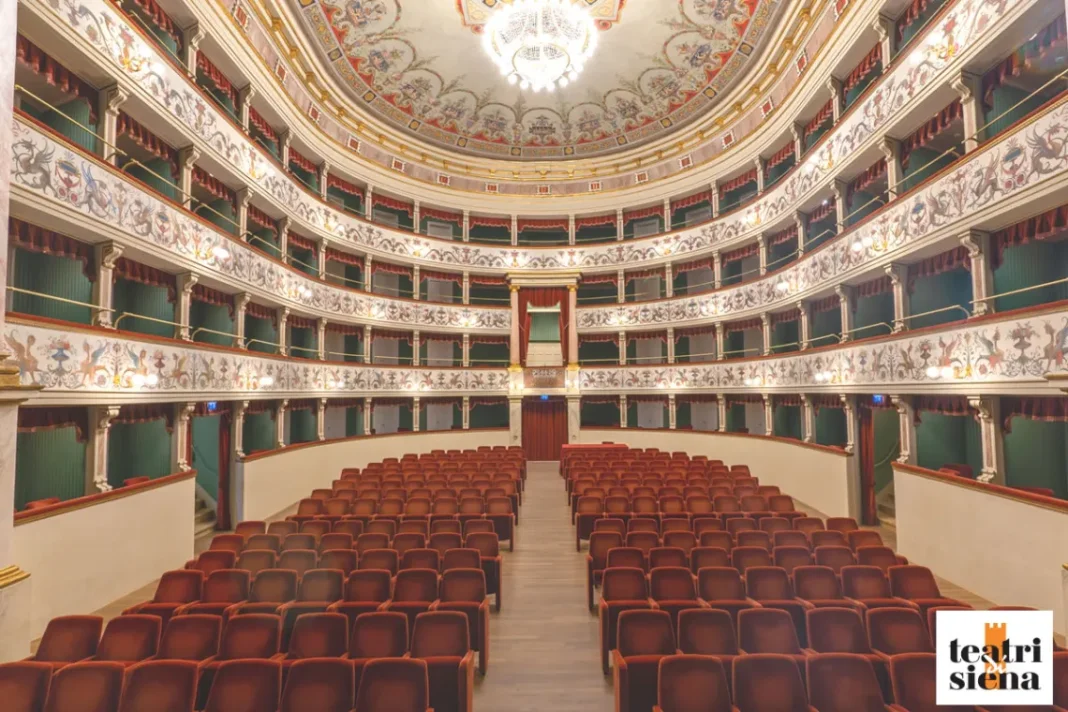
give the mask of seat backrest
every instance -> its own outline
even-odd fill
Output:
[[[38,712],[44,708],[51,681],[52,666],[44,662],[20,661],[0,665],[0,695],[4,699],[5,709],[9,712]]]
[[[349,661],[341,659],[309,659],[295,661],[288,670],[286,681],[282,694],[279,712],[348,712],[353,708],[355,693],[353,667]]]
[[[187,603],[199,600],[203,584],[204,575],[201,571],[195,570],[180,569],[163,573],[155,591],[152,601],[158,603]]]
[[[787,655],[797,655],[801,654],[796,631],[790,614],[783,610],[768,608],[754,608],[739,611],[738,616],[739,642],[741,649],[749,653],[771,653]]]
[[[969,706],[936,706],[935,701],[936,679],[936,657],[934,653],[904,653],[890,658],[890,675],[894,698],[898,705],[912,712],[969,712],[975,708]]]
[[[629,610],[620,612],[618,619],[617,648],[624,658],[639,655],[673,655],[676,649],[671,616],[668,612],[659,610]]]
[[[365,525],[364,534],[370,534],[384,535],[390,538],[396,534],[397,528],[397,523],[389,519],[375,519]],[[380,540],[368,540],[371,541],[381,541]],[[382,548],[377,546],[373,548]]]
[[[408,619],[405,613],[384,611],[365,613],[357,616],[349,642],[349,657],[359,659],[386,657],[399,657],[408,652]]]
[[[123,662],[141,661],[157,653],[161,631],[162,618],[153,615],[127,614],[112,619],[107,625],[97,648],[96,659]]]
[[[373,549],[385,549],[390,548],[390,536],[384,533],[370,532],[366,532],[357,538],[355,546],[357,550],[361,555],[367,551]]]
[[[213,537],[209,547],[212,550],[222,550],[231,551],[239,553],[245,546],[245,540],[243,536],[238,534],[218,534]]]
[[[462,548],[462,537],[459,533],[447,532],[438,532],[430,536],[428,547],[437,550],[443,557],[449,549]]]
[[[412,637],[411,654],[413,658],[462,657],[470,651],[469,628],[466,615],[458,611],[435,611],[422,613],[416,616]]]
[[[649,597],[648,582],[643,570],[637,567],[620,567],[618,568],[609,568],[604,571],[601,595],[605,602],[645,600]]]
[[[691,551],[697,544],[697,540],[692,531],[670,531],[665,533],[663,537],[663,546],[680,548],[687,552]]]
[[[725,567],[704,567],[697,572],[699,595],[702,599],[710,601],[744,600],[746,596],[744,583],[740,574],[737,569]]]
[[[251,575],[249,571],[241,569],[222,569],[211,572],[206,578],[202,590],[201,603],[233,603],[242,601],[248,598],[250,589]]]
[[[298,549],[309,550],[313,550],[317,547],[316,535],[308,532],[299,532],[301,533],[288,534],[283,541],[282,546],[283,551]]]
[[[490,533],[495,532],[494,526],[492,521],[485,519],[471,519],[463,523],[463,532],[465,537],[470,534],[477,533]]]
[[[885,708],[879,683],[871,661],[860,655],[845,653],[826,653],[807,658],[807,675],[810,703],[821,712],[884,712]]]
[[[890,585],[883,571],[876,567],[870,566],[851,565],[842,567],[840,571],[843,592],[845,596],[859,600],[891,597]]]
[[[208,550],[200,553],[189,568],[200,571],[206,576],[212,572],[221,569],[227,569],[234,568],[238,557],[236,553],[231,551],[212,550]]]
[[[294,569],[267,569],[259,572],[254,578],[248,600],[255,602],[263,602],[280,603],[295,600],[298,588],[298,571]]]
[[[454,533],[462,536],[462,523],[457,520],[451,519],[436,520],[431,522],[429,530],[431,535],[442,533]]]
[[[723,531],[706,531],[701,534],[699,542],[701,547],[715,547],[724,549],[730,553],[734,545],[734,540],[730,533]]]
[[[324,534],[330,532],[332,527],[332,522],[325,520],[316,520],[303,521],[300,527],[300,533],[305,534],[310,534],[317,539]]]
[[[774,537],[777,533],[792,531],[789,519],[779,517],[767,516],[760,519],[758,523],[759,529],[767,532]],[[804,538],[803,532],[796,532],[802,536]]]
[[[429,687],[426,663],[422,660],[394,658],[370,660],[364,668],[353,712],[427,712],[429,701]],[[382,701],[388,701],[388,706]]]
[[[932,573],[927,567],[915,565],[890,566],[888,574],[892,595],[908,599],[941,598],[942,594]]]
[[[340,600],[343,594],[345,574],[341,569],[326,569],[311,569],[305,573],[300,582],[298,600],[308,602],[332,602]]]
[[[855,519],[850,517],[828,517],[825,522],[826,529],[835,531],[846,532],[857,530],[859,526]]]
[[[325,551],[320,555],[318,566],[325,569],[336,569],[342,571],[345,576],[358,567],[358,553],[351,549],[330,549]]]
[[[273,534],[283,538],[289,534],[296,533],[299,529],[299,525],[296,521],[288,520],[280,520],[271,522],[267,526],[266,533]]]
[[[279,652],[281,632],[281,620],[279,616],[268,614],[243,614],[229,618],[224,626],[217,660],[232,660],[242,658],[267,658]]]
[[[813,549],[823,546],[831,546],[848,547],[848,542],[843,532],[831,530],[819,530],[808,533]]]
[[[806,566],[812,564],[812,557],[807,546],[777,546],[772,550],[773,556],[774,564],[785,569],[789,573],[799,566]]]
[[[772,533],[772,540],[773,548],[784,547],[799,547],[808,550],[810,546],[808,538],[805,533],[793,530],[780,530]],[[766,519],[760,522],[762,527]]]
[[[209,692],[207,702],[204,708],[204,712],[229,712],[233,710],[274,710],[278,707],[281,688],[281,665],[278,661],[266,660],[232,660],[222,664],[217,670]]]
[[[481,557],[478,549],[466,548],[450,548],[444,551],[441,564],[441,568],[443,572],[456,568],[477,568],[481,566]]]
[[[886,607],[867,610],[866,614],[870,644],[873,649],[890,655],[905,653],[934,652],[930,637],[923,619],[917,610],[904,608]]]
[[[639,531],[632,531],[627,534],[626,541],[626,546],[640,549],[647,553],[652,549],[660,545],[659,537],[655,532]]]
[[[749,567],[756,566],[772,566],[772,561],[771,554],[767,549],[756,547],[750,547],[741,546],[733,548],[731,552],[733,565],[743,574]]]
[[[853,553],[847,546],[820,546],[815,548],[815,564],[822,566],[827,566],[837,573],[841,571],[843,567],[856,565],[856,561]]]
[[[747,530],[743,531],[738,531],[735,538],[737,547],[758,547],[770,551],[772,542],[770,534],[762,530]]]
[[[198,676],[198,667],[195,662],[175,660],[152,660],[131,667],[127,672],[118,712],[186,712],[194,707]]]
[[[245,551],[254,550],[268,550],[274,552],[279,552],[281,548],[282,538],[277,534],[260,533],[247,536]]]
[[[500,556],[499,547],[499,540],[496,534],[492,532],[473,532],[465,536],[464,547],[478,549],[482,558],[494,558]]]
[[[650,595],[655,600],[695,600],[697,595],[693,577],[689,569],[677,566],[665,566],[651,569],[649,576],[650,582]]]
[[[867,654],[871,652],[865,625],[859,613],[851,608],[826,607],[810,609],[806,613],[809,647],[821,653],[846,653]]]
[[[322,552],[333,549],[351,549],[354,541],[352,535],[347,532],[339,532],[335,531],[326,533],[320,536],[318,550]]]
[[[439,551],[431,548],[415,548],[405,550],[401,558],[400,569],[426,568],[435,570],[439,570],[441,557]]]
[[[234,533],[241,535],[247,538],[252,535],[265,533],[267,530],[267,524],[265,521],[253,520],[248,520],[237,523]]]
[[[396,577],[392,600],[402,602],[416,602],[435,601],[438,596],[438,574],[437,570],[421,569],[400,570]]]
[[[410,549],[426,548],[426,538],[423,534],[407,532],[408,533],[399,533],[393,537],[392,548],[401,554]]]
[[[118,707],[124,676],[124,666],[118,662],[89,661],[68,665],[56,671],[53,676],[44,712],[112,712]]]
[[[391,576],[390,571],[382,569],[361,569],[350,573],[345,583],[344,600],[351,602],[385,602],[390,598]]]
[[[265,569],[274,568],[277,564],[277,555],[274,550],[266,549],[247,549],[241,553],[236,562],[235,567],[240,569],[244,569],[254,575]]]
[[[613,548],[623,546],[623,539],[618,532],[595,531],[590,534],[588,555],[592,561],[593,568],[597,570],[604,568],[608,551]]]
[[[735,630],[730,613],[725,610],[711,608],[709,609],[691,609],[680,611],[678,619],[678,646],[680,651],[687,654],[706,655],[739,655]]]
[[[742,710],[752,711],[774,710],[778,712],[808,712],[808,703],[800,670],[794,659],[785,655],[769,654],[742,655],[734,660],[734,680],[733,691],[735,704]]]
[[[157,655],[162,659],[200,661],[218,653],[222,630],[222,616],[190,614],[170,618],[162,634]]]
[[[446,603],[457,602],[467,602],[480,603],[485,600],[487,587],[484,572],[479,568],[472,568],[468,569],[453,569],[445,572],[441,577],[439,587],[439,600]]]
[[[388,571],[392,575],[396,574],[398,569],[399,559],[397,552],[391,549],[370,549],[359,554],[359,569],[380,569]]]
[[[871,530],[856,530],[845,533],[850,547],[856,550],[860,547],[867,546],[884,546],[881,536],[878,532]]]
[[[732,712],[727,676],[721,662],[715,658],[693,655],[670,655],[660,660],[658,675],[658,706],[662,712]]]
[[[91,656],[96,653],[103,626],[103,618],[99,616],[72,615],[56,617],[50,620],[43,635],[34,659],[38,661],[51,662],[74,662]]]
[[[793,598],[794,594],[793,588],[786,570],[777,566],[757,566],[747,568],[744,574],[747,595],[757,601],[786,600]]]
[[[608,551],[605,564],[607,569],[622,567],[645,569],[645,558],[644,554],[640,549],[633,547],[615,547]]]
[[[810,601],[823,600],[832,600],[842,598],[840,583],[833,569],[826,566],[810,565],[796,567],[792,573],[795,595],[799,598]]]
[[[348,649],[348,619],[343,613],[303,613],[296,618],[287,648],[287,657],[293,659],[324,657],[337,657],[345,654]]]
[[[686,553],[683,549],[675,547],[654,547],[648,554],[650,571],[655,568],[674,567],[681,567],[688,568],[688,561]]]
[[[729,553],[725,550],[717,547],[697,547],[690,551],[691,565],[691,570],[695,573],[699,572],[701,568],[714,567],[726,567],[730,565]]]

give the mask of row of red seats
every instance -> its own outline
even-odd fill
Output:
[[[641,486],[662,486],[666,485],[682,487],[691,482],[697,485],[712,485],[728,487],[754,485],[759,484],[747,469],[731,471],[724,468],[668,469],[645,468],[636,464],[635,469],[625,470],[582,469],[573,471],[564,482],[568,493],[581,483],[591,483],[599,487],[607,487],[620,486],[628,489]]]
[[[306,532],[287,534],[284,538],[274,534],[255,534],[245,538],[235,534],[224,534],[216,535],[209,546],[209,550],[231,551],[238,554],[254,550],[269,551],[276,554],[296,550],[312,551],[321,554],[329,550],[352,549],[362,554],[372,549],[392,549],[401,554],[411,549],[435,549],[443,555],[449,549],[465,547],[465,539],[461,534],[454,532],[440,532],[427,536],[421,532],[402,532],[391,535],[385,531],[366,532],[354,537],[351,533],[343,531],[331,531],[321,534]],[[473,548],[486,547],[489,537],[476,535],[488,534],[500,541],[490,520],[480,519],[469,521],[467,538],[474,537]]]
[[[679,546],[686,547],[689,540],[693,546],[705,539],[705,546],[720,545],[715,541],[722,540],[724,548],[731,548],[732,541],[740,545],[762,545],[767,542],[765,547],[790,545],[814,549],[821,546],[843,546],[855,551],[860,548],[884,545],[881,536],[874,530],[854,530],[848,531],[824,530],[822,521],[813,517],[788,518],[782,517],[765,517],[758,519],[747,517],[730,517],[725,519],[705,517],[699,519],[667,518],[659,521],[649,518],[637,518],[627,521],[614,517],[606,516],[594,520],[593,532],[615,532],[623,536],[640,535],[642,541],[655,541],[656,545]],[[705,533],[714,533],[714,537],[706,538]],[[819,529],[810,525],[817,524]]]
[[[283,537],[295,533],[310,533],[320,537],[331,532],[349,533],[355,538],[364,533],[385,533],[391,537],[398,533],[412,532],[430,536],[440,533],[455,533],[465,535],[479,531],[493,531],[488,519],[474,517],[466,518],[462,521],[453,517],[436,517],[432,515],[429,521],[422,519],[396,519],[391,517],[366,520],[350,516],[338,518],[323,516],[303,520],[287,519],[269,522],[255,521],[242,521],[237,524],[234,533],[247,540],[251,536],[264,533]]]

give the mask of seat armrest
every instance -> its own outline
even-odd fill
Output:
[[[658,603],[651,597],[647,599],[649,605],[652,610],[660,610]]]
[[[216,662],[218,655],[212,655],[202,660],[197,662],[198,670],[202,669],[208,665]]]
[[[801,603],[803,608],[807,610],[816,608],[811,602],[800,598],[796,597],[793,599]]]
[[[630,712],[629,707],[629,696],[627,692],[629,689],[629,671],[625,660],[618,650],[612,650],[611,655],[613,670],[613,683],[616,712]]]
[[[859,600],[844,596],[843,595],[843,599],[853,605],[857,606],[860,611],[862,612],[867,610],[867,606],[863,602]]]
[[[388,611],[390,606],[392,602],[392,598],[380,604],[377,610],[380,611]]]
[[[473,712],[474,671],[475,673],[474,651],[469,650],[460,661],[458,673],[459,677],[459,694],[460,712]]]

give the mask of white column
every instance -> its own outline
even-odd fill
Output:
[[[511,325],[510,334],[510,364],[513,368],[521,364],[520,346],[519,301],[519,286],[510,284]]]
[[[903,190],[903,173],[900,158],[901,142],[897,139],[884,136],[880,145],[887,166],[888,200],[894,200]]]
[[[237,90],[238,103],[237,107],[238,113],[238,121],[246,133],[249,131],[249,122],[251,103],[256,94],[256,89],[251,83]]]
[[[885,274],[890,277],[892,286],[894,311],[893,332],[898,333],[907,329],[908,325],[906,319],[909,313],[909,301],[907,289],[907,266],[900,264],[890,264],[885,267]]]
[[[756,172],[758,195],[763,194],[765,189],[765,166],[764,159],[758,156],[754,161]]]
[[[234,296],[235,310],[235,332],[234,347],[243,349],[246,348],[245,337],[245,325],[247,308],[252,296],[248,293],[239,293]]]
[[[773,396],[766,393],[762,394],[764,413],[765,435],[770,436],[774,434],[774,415]]]
[[[244,401],[236,401],[234,404],[234,416],[232,420],[232,441],[234,454],[237,459],[242,459],[245,454],[243,448],[243,438],[244,424],[246,412],[250,402],[246,400]]]
[[[622,268],[617,271],[617,302],[621,304],[625,302],[625,291],[626,289],[625,272]]]
[[[283,262],[288,263],[288,240],[290,223],[290,219],[287,215],[279,220],[277,224],[279,243],[279,253],[276,257]]]
[[[899,414],[899,433],[900,447],[897,462],[904,464],[915,464],[917,456],[916,447],[916,433],[913,408],[909,396],[892,396],[892,402]]]
[[[191,402],[175,403],[175,418],[172,430],[172,442],[171,449],[172,459],[171,472],[187,471],[192,468],[192,462],[188,460],[189,447],[191,436],[190,420],[195,409],[195,403]]]
[[[764,234],[760,234],[757,238],[758,250],[758,255],[759,275],[764,276],[767,274],[768,250],[767,240]]]
[[[720,212],[720,194],[719,192],[718,181],[713,181],[710,186],[711,194],[711,209],[713,218],[718,217]]]
[[[981,77],[966,71],[961,71],[959,75],[951,80],[952,87],[959,94],[962,108],[965,140],[965,153],[971,153],[979,147],[978,133],[980,127],[984,125],[983,112],[981,101]]]
[[[97,326],[112,328],[115,316],[112,311],[113,301],[113,271],[116,263],[122,255],[124,250],[123,246],[113,242],[107,242],[94,245],[94,260],[96,264],[96,279],[92,285],[92,303],[100,309],[95,311],[93,318],[93,324]],[[5,231],[7,224],[5,220],[4,227]]]
[[[621,209],[617,209],[616,216],[617,241],[622,241],[624,238],[624,211]]]
[[[791,126],[791,130],[794,146],[795,163],[800,164],[804,151],[804,133],[805,125],[799,122],[794,122]]]
[[[668,364],[675,364],[675,332],[674,327],[668,327],[666,336],[667,350],[667,360]]]
[[[960,238],[962,245],[967,248],[971,263],[970,269],[973,294],[973,316],[979,316],[996,311],[996,300],[988,299],[993,293],[993,272],[990,257],[994,248],[990,233],[977,230],[967,230]]]
[[[470,430],[470,409],[471,405],[469,396],[463,396],[462,403],[462,430]]]
[[[518,446],[522,444],[522,398],[509,396],[509,444]]]
[[[627,365],[627,344],[626,333],[621,330],[618,334],[619,365]]]
[[[190,145],[179,149],[178,154],[179,170],[180,174],[179,181],[179,188],[182,194],[180,197],[183,205],[188,209],[191,208],[191,193],[193,168],[200,155],[200,151],[194,146]]]
[[[326,318],[318,318],[316,323],[317,327],[317,340],[316,344],[317,350],[317,359],[321,361],[326,361],[326,334],[328,322]]]
[[[469,272],[464,271],[462,278],[462,304],[466,305],[470,305],[470,289],[471,285]]]
[[[840,394],[840,400],[843,405],[844,414],[846,425],[846,443],[843,449],[847,454],[853,454],[856,450],[856,444],[858,441],[858,410],[856,406],[856,397],[852,395]]]
[[[420,363],[420,345],[421,335],[420,331],[417,330],[412,332],[412,365],[417,367]]]
[[[663,203],[663,214],[664,228],[663,232],[670,232],[671,228],[671,205],[670,198],[664,198]]]
[[[846,219],[849,211],[847,203],[848,182],[840,179],[834,179],[831,184],[836,214],[835,213],[836,233],[841,233],[846,223]]]
[[[968,401],[970,406],[977,411],[980,428],[982,451],[982,463],[981,472],[977,479],[981,481],[1005,486],[1005,470],[1003,441],[1001,427],[1001,418],[1000,397],[985,395],[983,396],[969,396]]]
[[[363,288],[365,292],[372,293],[373,291],[373,256],[368,253],[365,257],[364,272],[363,276],[364,282]]]
[[[622,393],[619,397],[620,427],[628,427],[629,424],[628,419],[628,410],[627,395]]]
[[[285,447],[285,436],[288,405],[288,399],[282,399],[277,405],[275,413],[276,437],[276,447],[281,448]]]
[[[578,310],[577,297],[577,287],[574,283],[567,286],[569,303],[568,344],[569,357],[568,358],[568,366],[577,368],[578,362],[579,341],[577,327],[577,314]]]
[[[325,281],[327,277],[327,260],[326,253],[327,243],[325,239],[317,241],[316,246],[316,266],[318,279]]]
[[[366,202],[364,206],[365,210],[365,218],[370,222],[373,218],[373,199],[374,187],[368,183],[366,190]]]
[[[815,442],[815,432],[816,428],[815,417],[815,409],[813,403],[808,395],[802,394],[801,399],[802,403],[801,410],[802,439],[804,442],[811,443]]]
[[[412,402],[412,428],[413,432],[420,432],[420,418],[421,402],[419,397],[413,397]]]
[[[99,147],[100,152],[107,162],[117,166],[118,152],[115,148],[118,136],[117,127],[121,106],[128,100],[128,92],[117,84],[112,84],[98,91],[98,112],[103,119],[100,134],[101,132],[105,144]]]
[[[580,397],[568,395],[566,400],[568,413],[568,443],[577,443],[578,441],[581,428],[581,404]]]
[[[837,285],[834,290],[839,298],[839,303],[841,327],[841,336],[840,343],[845,343],[852,340],[852,331],[854,327],[854,316],[855,294],[854,288],[843,285]]]
[[[727,418],[727,405],[726,398],[723,394],[719,394],[716,399],[717,411],[717,430],[720,432],[726,432]]]
[[[243,241],[248,242],[248,211],[251,194],[250,189],[246,186],[235,191],[235,195],[237,206],[238,237]]]
[[[200,27],[198,21],[194,21],[188,26],[182,29],[183,45],[181,58],[187,70],[191,75],[195,75],[199,43],[206,34]]]
[[[289,156],[292,134],[288,128],[284,128],[276,131],[278,137],[280,161],[287,171],[289,164]]]
[[[810,315],[811,311],[810,304],[804,301],[800,301],[796,304],[799,314],[799,350],[806,350],[811,347],[810,340]]]
[[[462,229],[462,242],[470,242],[470,216],[468,210],[463,210]]]
[[[576,244],[576,223],[574,214],[569,214],[568,219],[568,244],[572,246]]]
[[[85,494],[92,494],[111,491],[112,487],[108,483],[107,479],[108,471],[108,448],[109,432],[112,421],[119,415],[119,406],[105,406],[94,405],[89,407],[88,415],[90,432],[88,436],[86,460]]]
[[[665,282],[665,295],[668,299],[674,296],[673,277],[673,269],[671,263],[667,263],[664,267],[665,272],[664,276]]]
[[[288,307],[283,307],[277,311],[278,331],[277,335],[279,346],[278,345],[279,355],[284,356],[288,356],[288,345],[289,345],[287,324],[290,311]]]
[[[795,211],[794,216],[795,224],[797,232],[798,260],[803,256],[807,237],[807,225],[805,215],[799,211]]]
[[[317,399],[316,416],[317,440],[322,441],[326,439],[326,416],[328,399],[324,398]]]
[[[832,76],[827,79],[826,85],[827,89],[831,96],[833,113],[833,117],[834,125],[838,123],[844,109],[844,99],[841,80]]]
[[[673,430],[677,429],[677,403],[675,394],[669,394],[668,399],[668,425],[669,429]]]
[[[413,200],[413,233],[418,234],[420,233],[421,214],[420,204],[420,200]]]
[[[722,285],[722,259],[720,250],[714,251],[712,256],[713,260],[713,274],[714,288],[719,289]]]
[[[884,68],[889,64],[894,55],[896,35],[896,19],[880,13],[873,23],[873,27],[878,35],[878,40],[881,46],[881,50],[882,64]]]
[[[723,360],[725,357],[725,339],[726,335],[724,326],[721,322],[714,325],[715,331],[716,349],[715,360]]]
[[[364,333],[363,350],[363,361],[366,365],[372,363],[372,350],[373,328],[371,325],[366,325]],[[365,416],[368,412],[370,411],[365,411]]]
[[[364,397],[364,406],[363,410],[364,416],[364,426],[365,434],[371,435],[374,434],[373,429],[373,399],[370,397]]]
[[[412,281],[413,285],[413,300],[418,301],[420,300],[421,287],[420,266],[418,265],[413,265]]]
[[[462,367],[466,368],[470,367],[470,349],[471,343],[469,334],[465,333],[462,337]]]
[[[763,349],[762,353],[766,356],[771,355],[772,351],[772,338],[770,314],[766,312],[760,315]]]
[[[191,341],[190,315],[193,289],[198,281],[198,275],[191,272],[184,272],[176,276],[177,298],[177,320],[180,325],[178,329],[178,338],[185,341]]]
[[[515,247],[518,243],[518,218],[516,214],[511,215],[510,236],[510,244]]]

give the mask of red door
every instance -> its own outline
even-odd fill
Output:
[[[540,397],[528,398],[523,399],[522,414],[522,442],[527,460],[542,461],[559,461],[562,445],[568,441],[567,422],[567,406],[564,398],[551,398],[543,401]]]

